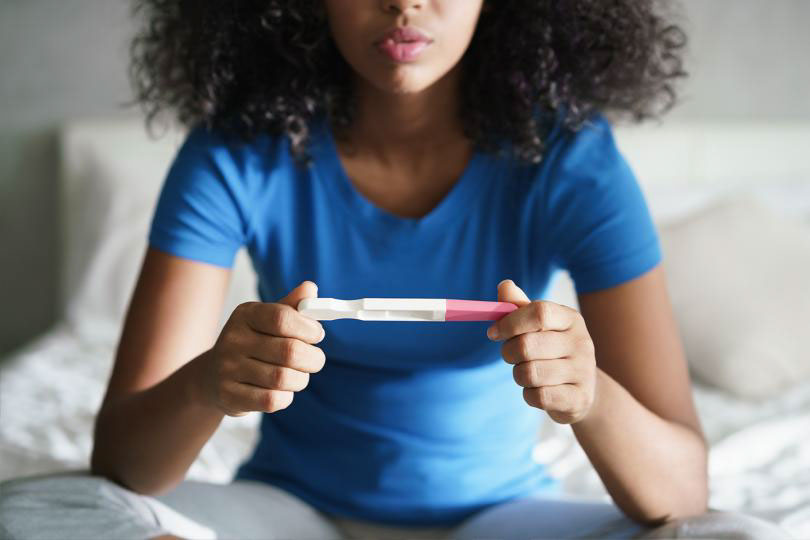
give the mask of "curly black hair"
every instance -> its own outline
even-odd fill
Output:
[[[663,115],[676,103],[675,82],[684,76],[682,53],[687,41],[683,28],[667,20],[657,0],[487,0],[470,45],[462,59],[462,104],[464,132],[481,150],[501,149],[499,142],[510,141],[515,157],[534,164],[542,160],[549,119],[561,113],[566,127],[576,130],[597,110],[617,119],[628,116],[633,122]],[[143,106],[149,127],[162,110],[172,110],[184,126],[202,124],[247,141],[260,133],[284,134],[290,139],[292,155],[300,162],[308,162],[309,122],[323,112],[337,131],[351,124],[353,113],[351,66],[341,56],[330,34],[322,0],[137,0],[132,13],[144,16],[144,24],[131,42],[130,76],[136,95],[131,103]]]

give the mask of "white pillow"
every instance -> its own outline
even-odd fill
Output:
[[[763,400],[810,376],[810,350],[805,343],[810,327],[810,226],[795,218],[785,218],[749,194],[728,197],[679,222],[660,227],[660,236],[673,306],[692,372],[700,379],[740,397]]]
[[[91,342],[117,340],[147,246],[148,230],[160,190],[169,167],[184,136],[183,132],[171,132],[156,140],[150,139],[140,118],[86,119],[66,124],[61,133],[60,209],[62,216],[62,299],[63,317],[78,335]],[[245,248],[237,252],[231,281],[219,325],[220,329],[235,307],[241,302],[258,299],[255,274]]]

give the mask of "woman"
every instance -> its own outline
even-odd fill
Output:
[[[758,519],[707,511],[707,447],[691,398],[687,367],[668,300],[657,235],[636,180],[615,146],[607,113],[640,119],[661,114],[674,104],[674,82],[683,75],[679,54],[686,38],[646,1],[302,0],[142,1],[147,24],[133,46],[136,94],[152,119],[161,109],[173,109],[191,130],[164,183],[149,234],[149,245],[125,323],[109,388],[97,420],[91,474],[28,479],[5,485],[1,514],[9,536],[23,538],[51,531],[67,536],[329,538],[340,536],[458,538],[697,536],[743,528],[749,536],[775,538],[781,531]],[[331,297],[420,297],[490,299],[515,303],[518,309],[491,325],[400,323],[311,320],[294,308],[319,292]],[[558,483],[530,456],[541,411],[572,429],[616,504],[577,501],[560,496]],[[263,412],[259,444],[228,486],[183,481],[185,473],[224,417]],[[246,246],[259,276],[260,301],[241,304],[218,335],[216,329],[235,253]],[[581,311],[540,299],[555,270],[565,268],[575,281]]]

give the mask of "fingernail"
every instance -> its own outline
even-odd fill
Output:
[[[319,340],[318,340],[319,342],[323,340],[325,337],[325,329],[323,328],[321,328],[321,336]]]
[[[488,330],[487,332],[487,336],[491,339],[496,340],[494,339],[498,339],[499,335],[499,334],[496,327],[495,326],[491,326]]]

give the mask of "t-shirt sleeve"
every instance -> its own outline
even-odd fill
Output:
[[[245,243],[249,221],[247,204],[250,199],[246,186],[244,169],[234,158],[234,154],[222,139],[200,126],[190,131],[170,167],[161,189],[151,223],[148,239],[149,245],[162,251],[181,257],[225,267],[232,267],[236,253]]]
[[[561,150],[555,157],[546,186],[544,227],[551,258],[555,265],[568,270],[578,293],[590,292],[611,287],[636,278],[656,266],[662,258],[658,235],[646,202],[635,175],[616,146],[611,127],[603,115],[595,115],[581,130],[564,132]]]

